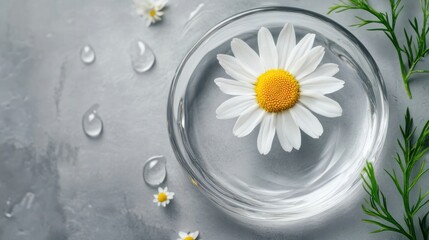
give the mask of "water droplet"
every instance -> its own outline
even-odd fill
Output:
[[[163,183],[165,179],[167,174],[166,167],[166,161],[165,157],[161,155],[162,156],[155,156],[148,159],[144,165],[143,170],[143,178],[146,183],[147,184],[151,186],[158,186],[162,183]]]
[[[27,192],[22,199],[20,199],[19,203],[17,202],[13,203],[9,200],[6,202],[7,206],[4,216],[7,218],[11,218],[23,210],[27,209],[27,210],[31,208],[33,204],[35,198],[35,194],[30,192]]]
[[[99,109],[99,104],[95,104],[89,108],[84,114],[82,118],[82,126],[84,133],[88,136],[92,138],[97,138],[102,132],[103,128],[103,124],[102,120],[98,114],[97,113],[98,107]]]
[[[96,57],[94,49],[89,45],[87,45],[83,47],[80,52],[80,56],[83,63],[87,64],[91,64],[95,61]]]
[[[185,23],[183,30],[181,32],[181,36],[179,37],[183,38],[194,28],[195,28],[198,23],[204,22],[205,21],[201,21],[201,18],[208,15],[203,13],[202,8],[204,7],[204,3],[200,3],[192,12],[190,12],[188,19]],[[205,13],[208,13],[210,11],[205,11]]]
[[[20,206],[27,208],[25,209],[30,209],[32,206],[34,201],[35,195],[34,193],[28,192],[27,192],[23,199],[22,199],[20,204],[22,205]]]
[[[12,218],[13,216],[13,211],[14,205],[10,203],[12,202],[9,200],[8,199],[6,203],[7,207],[6,210],[4,214],[5,217],[8,218]]]
[[[145,72],[151,69],[153,66],[155,62],[155,56],[152,50],[144,41],[140,40],[134,40],[131,44],[129,51],[129,54],[131,59],[131,63],[133,68],[136,72],[141,73]]]
[[[195,17],[200,11],[202,8],[203,6],[204,8],[204,3],[200,3],[196,8],[196,9],[191,12],[189,16],[188,21]]]

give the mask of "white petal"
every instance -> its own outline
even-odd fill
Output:
[[[283,134],[279,134],[277,135],[279,140],[280,144],[284,151],[288,152],[292,151],[293,148],[284,134],[282,135]]]
[[[291,65],[295,63],[298,59],[305,55],[311,48],[313,45],[315,37],[315,34],[311,34],[309,33],[304,36],[292,50],[290,55],[287,60],[284,69],[287,70],[291,67]]]
[[[157,4],[158,4],[157,8],[159,9],[163,9],[168,2],[169,1],[165,0],[163,1],[158,1]]]
[[[167,199],[171,200],[174,199],[174,194],[167,194]]]
[[[299,101],[304,104],[307,108],[316,113],[323,116],[328,117],[337,117],[342,115],[342,109],[340,105],[335,101],[325,96],[316,93],[316,94],[303,95],[300,97]]]
[[[221,104],[216,110],[216,117],[219,119],[229,119],[237,117],[243,114],[252,108],[252,109],[256,109],[258,106],[254,96],[238,96],[229,99]]]
[[[239,81],[222,78],[217,78],[214,80],[216,84],[220,89],[220,90],[226,94],[233,95],[255,95],[255,92],[253,84],[241,82]]]
[[[195,239],[198,237],[199,233],[199,231],[194,231],[196,232],[193,232],[189,235]]]
[[[165,193],[169,192],[168,191],[168,187],[165,187],[163,191]]]
[[[158,204],[158,207],[162,205],[161,204],[160,202],[156,203]]]
[[[286,23],[288,24],[285,24],[278,37],[276,46],[278,51],[279,64],[279,68],[284,68],[289,55],[290,55],[293,48],[295,47],[296,43],[296,39],[295,32],[294,28],[292,24]]]
[[[234,55],[238,60],[242,66],[244,68],[251,73],[256,78],[264,72],[264,69],[259,57],[257,53],[246,43],[240,39],[234,38],[231,43],[231,47]]]
[[[179,236],[183,239],[183,238],[187,237],[187,233],[183,232],[179,232]]]
[[[278,114],[277,121],[277,132],[279,140],[280,141],[286,139],[289,144],[292,147],[298,150],[300,149],[301,143],[301,133],[299,128],[297,124],[293,118],[292,117],[289,111],[285,111],[282,113]]]
[[[327,63],[320,66],[312,73],[302,78],[295,78],[300,81],[304,81],[308,79],[315,78],[323,76],[327,77],[331,77],[335,75],[335,74],[339,72],[339,69],[337,64],[329,63]]]
[[[164,190],[160,187],[158,187],[158,193],[164,192],[162,191]]]
[[[218,53],[217,58],[220,64],[224,69],[226,73],[236,80],[244,82],[253,83],[256,81],[256,78],[249,73],[244,69],[243,68],[236,58],[233,57],[228,55],[223,54],[219,54]]]
[[[298,79],[300,79],[306,76],[315,71],[315,70],[322,60],[323,57],[325,52],[323,47],[319,46],[317,46],[309,51],[305,56],[298,60],[297,64],[294,65],[294,69],[290,68],[290,72]]]
[[[275,136],[275,126],[276,114],[272,113],[267,113],[269,114],[266,114],[262,122],[259,132],[257,140],[257,146],[260,153],[264,155],[268,154],[270,152],[274,136]]]
[[[262,63],[265,69],[265,70],[274,69],[278,68],[278,56],[277,49],[275,45],[274,40],[270,32],[267,28],[263,27],[258,31],[258,41],[259,53],[261,60]]]
[[[157,199],[153,199],[154,204],[155,203],[159,201]]]
[[[233,130],[233,134],[238,137],[243,137],[251,133],[256,126],[260,123],[265,114],[265,111],[258,107],[254,110],[241,115],[238,119],[234,126]]]
[[[299,103],[297,103],[294,107],[289,110],[296,123],[297,123],[301,130],[305,132],[308,135],[313,138],[318,138],[321,136],[323,132],[323,128],[319,120],[307,109]]]
[[[337,91],[342,88],[343,88],[345,82],[341,80],[334,77],[325,77],[321,76],[323,77],[318,77],[304,80],[300,82],[300,89],[303,94],[307,91],[312,92],[316,91],[322,94],[328,94]]]

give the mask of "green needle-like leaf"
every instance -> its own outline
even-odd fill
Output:
[[[420,22],[416,17],[408,20],[410,28],[403,28],[405,42],[400,42],[401,37],[397,35],[396,23],[404,7],[401,0],[389,0],[390,10],[389,12],[383,12],[375,10],[367,0],[342,0],[338,3],[330,8],[328,13],[337,12],[337,13],[352,10],[360,10],[368,13],[374,17],[374,19],[367,19],[362,17],[356,16],[359,22],[351,26],[361,27],[369,25],[375,25],[378,27],[373,27],[366,29],[369,31],[379,31],[384,32],[396,50],[404,86],[409,97],[412,98],[412,94],[409,85],[411,78],[415,74],[429,73],[429,70],[421,69],[416,69],[417,65],[429,52],[427,41],[427,36],[429,32],[429,26],[428,22],[429,18],[429,0],[420,0],[421,17]]]
[[[429,149],[429,121],[427,121],[416,140],[416,129],[413,125],[413,120],[407,108],[405,116],[405,126],[400,127],[402,139],[397,142],[402,153],[397,153],[395,159],[400,171],[398,174],[394,169],[390,171],[385,170],[394,185],[402,199],[403,204],[403,219],[399,220],[394,217],[391,213],[388,204],[388,198],[380,189],[372,163],[368,162],[362,173],[363,187],[368,196],[364,201],[362,208],[363,212],[372,219],[363,219],[363,221],[380,227],[371,233],[376,233],[388,231],[395,232],[401,234],[410,240],[415,240],[420,239],[429,240],[429,225],[428,220],[429,212],[422,212],[422,209],[429,204],[429,190],[423,194],[421,188],[414,204],[412,203],[414,198],[410,196],[412,191],[418,184],[422,178],[429,170],[426,166],[425,161],[421,159]],[[418,219],[418,225],[414,223]]]

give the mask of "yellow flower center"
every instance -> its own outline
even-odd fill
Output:
[[[156,15],[156,10],[153,8],[152,8],[149,13],[150,16],[153,17]]]
[[[189,236],[188,236],[183,239],[184,240],[194,240],[193,237]]]
[[[280,69],[270,69],[258,77],[254,88],[256,95],[256,99],[260,107],[264,109],[265,111],[270,112],[278,113],[288,109],[294,106],[298,101],[300,94],[300,86],[298,82],[295,78],[290,72]]]
[[[167,200],[167,195],[163,192],[162,192],[158,194],[158,200],[159,202],[163,202]]]

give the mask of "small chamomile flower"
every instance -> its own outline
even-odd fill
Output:
[[[153,195],[154,197],[154,198],[153,202],[158,204],[158,206],[161,206],[166,207],[170,202],[170,200],[172,200],[174,196],[174,192],[168,192],[168,188],[166,186],[163,190],[160,186],[160,188],[158,188],[158,194]]]
[[[164,13],[162,10],[163,10],[166,5],[168,1],[166,0],[134,0],[138,14],[146,20],[146,25],[149,26],[154,23],[161,20]]]
[[[198,238],[199,232],[200,231],[196,231],[187,233],[183,232],[179,232],[179,237],[181,237],[176,240],[196,240]]]

